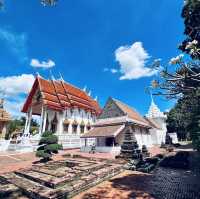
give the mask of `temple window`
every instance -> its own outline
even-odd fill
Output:
[[[67,133],[68,133],[69,128],[69,124],[63,124],[64,132]]]
[[[57,129],[57,125],[58,121],[57,118],[57,114],[56,112],[53,120],[52,119],[51,126],[51,131],[54,133],[56,133]]]
[[[80,132],[81,134],[85,132],[85,124],[83,120],[82,121],[80,125]]]
[[[72,133],[75,134],[77,133],[78,125],[77,121],[75,120],[72,125]]]
[[[82,125],[81,124],[80,129],[81,134],[83,134],[85,129],[85,127],[86,126]]]
[[[77,129],[78,125],[77,124],[73,124],[72,127],[72,133],[76,134],[77,133]]]

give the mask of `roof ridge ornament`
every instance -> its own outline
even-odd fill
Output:
[[[96,101],[98,101],[98,96],[97,96],[93,99]]]
[[[51,80],[56,81],[55,77],[53,75],[51,69],[50,72],[50,76]]]
[[[65,82],[65,80],[64,80],[62,75],[59,71],[60,78],[58,79],[63,82]]]
[[[38,71],[37,73],[36,71],[36,77],[43,78]]]
[[[86,84],[82,90],[85,92],[87,91],[87,87]]]
[[[91,89],[88,93],[88,96],[91,96]]]

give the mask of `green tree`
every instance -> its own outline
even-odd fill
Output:
[[[200,58],[200,50],[199,50],[197,54],[193,54],[190,48],[188,48],[188,44],[193,42],[194,40],[198,41],[197,46],[198,49],[200,49],[200,9],[200,1],[198,0],[185,0],[184,6],[182,10],[182,14],[181,15],[184,21],[185,28],[184,33],[186,36],[185,40],[182,43],[179,47],[183,52],[190,54],[192,58]]]
[[[168,114],[167,123],[167,128],[168,132],[177,132],[178,138],[181,139],[189,138],[189,132],[193,131],[192,130],[192,126],[193,118],[197,116],[195,115],[198,115],[197,111],[199,107],[199,100],[200,100],[198,92],[194,92],[187,95],[185,95],[177,101],[176,105],[172,108]],[[190,137],[192,138],[191,134]]]
[[[8,126],[8,130],[6,134],[6,139],[9,139],[14,131],[19,130],[19,131],[23,131],[25,125],[26,119],[23,115],[20,119],[15,119],[9,122]],[[32,118],[31,123],[31,128],[30,130],[32,134],[32,131],[37,130],[39,125],[38,126],[37,120],[36,120]]]
[[[42,160],[46,162],[47,161],[51,160],[52,155],[57,153],[59,152],[57,151],[62,149],[62,145],[58,144],[58,137],[54,134],[51,132],[44,132],[42,135],[41,139],[39,143],[40,146],[38,148],[36,154],[36,156],[42,158]]]

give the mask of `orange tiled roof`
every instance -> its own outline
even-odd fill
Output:
[[[58,110],[62,110],[68,107],[73,107],[82,108],[89,111],[96,113],[97,115],[100,114],[101,109],[98,103],[87,94],[87,93],[80,89],[70,84],[63,81],[46,80],[38,76],[37,76],[30,93],[23,107],[22,112],[27,112],[28,108],[37,89],[38,87],[40,91],[42,96],[42,103],[48,107]]]
[[[114,101],[117,105],[124,113],[128,115],[128,117],[134,120],[141,122],[146,125],[149,126],[149,123],[135,110],[126,104],[125,104],[122,102],[118,100],[114,99],[113,99]]]
[[[108,125],[106,126],[101,126],[95,127],[83,135],[82,134],[81,138],[102,137],[115,137],[121,132],[124,127],[124,125]]]

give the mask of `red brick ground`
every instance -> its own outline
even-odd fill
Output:
[[[38,161],[39,159],[35,157],[35,153],[10,153],[6,152],[8,153],[1,153],[0,156],[0,174],[3,173],[14,171],[18,170],[22,168],[26,168],[31,167],[33,162]],[[86,157],[98,158],[109,159],[114,159],[114,155],[110,153],[98,153],[92,154],[84,152],[82,152],[78,149],[73,149],[71,150],[65,150],[60,152],[59,154],[55,155],[53,159],[56,160],[64,159],[65,158],[61,155],[68,154],[77,154]],[[149,149],[150,153],[153,155],[164,152],[165,151],[157,147],[152,147],[154,148]]]

